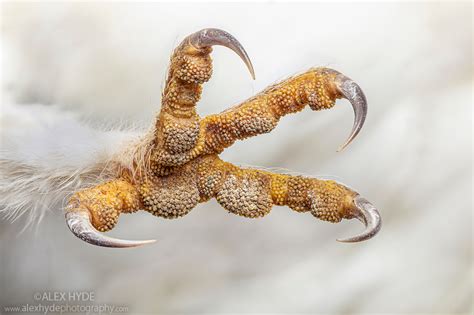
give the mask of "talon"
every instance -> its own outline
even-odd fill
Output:
[[[209,47],[215,45],[225,46],[233,51],[243,60],[247,67],[253,79],[255,80],[255,74],[253,66],[247,53],[243,47],[237,39],[227,32],[219,29],[211,28],[207,28],[190,35],[188,38],[190,44],[198,48]]]
[[[109,237],[102,234],[93,227],[90,220],[90,216],[87,210],[82,209],[80,210],[68,211],[65,215],[67,224],[72,233],[77,237],[86,242],[90,244],[105,247],[120,248],[135,247],[147,244],[153,243],[157,240],[132,241],[128,240],[123,240]]]
[[[359,85],[349,78],[339,73],[336,77],[335,83],[336,87],[343,97],[350,101],[353,108],[355,117],[353,127],[349,137],[341,147],[337,150],[338,152],[342,150],[350,144],[360,131],[364,123],[367,113],[367,101],[365,96],[362,90]]]
[[[379,231],[381,227],[381,217],[378,211],[371,203],[361,196],[357,195],[353,200],[354,206],[351,210],[350,214],[345,218],[356,218],[362,222],[366,227],[364,231],[356,236],[342,239],[337,239],[337,241],[351,243],[364,241],[369,239],[376,235]]]
[[[257,218],[269,213],[273,205],[286,205],[297,212],[309,212],[319,219],[336,223],[344,219],[358,218],[365,226],[365,230],[355,236],[337,240],[341,242],[358,242],[370,239],[378,233],[381,227],[381,218],[377,209],[357,193],[341,184],[331,181],[280,174],[253,169],[244,169],[220,160],[218,154],[238,140],[269,132],[274,128],[282,116],[300,111],[307,105],[314,110],[333,108],[336,98],[345,98],[350,101],[354,111],[354,123],[350,135],[339,151],[345,148],[360,132],[367,114],[367,100],[359,85],[339,72],[324,68],[313,69],[271,87],[245,102],[221,113],[201,119],[194,107],[201,97],[202,84],[208,81],[212,73],[211,47],[215,45],[226,46],[240,56],[255,80],[253,66],[244,48],[233,36],[223,30],[207,28],[188,36],[174,51],[162,101],[162,110],[156,121],[156,126],[151,136],[146,136],[141,144],[145,148],[138,150],[127,150],[135,154],[129,158],[120,158],[116,176],[105,183],[76,192],[70,199],[65,216],[68,227],[74,235],[86,242],[97,246],[122,248],[139,246],[155,242],[155,240],[133,241],[116,239],[101,234],[115,226],[121,213],[131,213],[142,209],[155,215],[167,218],[175,218],[185,215],[199,203],[213,198],[228,211],[246,217]]]

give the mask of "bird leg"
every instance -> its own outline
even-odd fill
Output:
[[[344,242],[356,242],[368,239],[377,233],[381,225],[381,220],[376,208],[354,191],[336,181],[273,173],[256,169],[244,169],[223,161],[216,156],[208,156],[198,167],[198,184],[202,199],[215,198],[219,204],[229,212],[242,216],[252,218],[261,217],[269,213],[273,205],[286,206],[298,212],[310,212],[315,218],[335,223],[339,222],[343,219],[351,219],[356,218],[363,222],[366,227],[365,231],[354,237],[338,240]]]
[[[170,66],[162,101],[162,112],[166,112],[177,117],[188,117],[190,109],[194,113],[196,112],[194,107],[199,100],[201,94],[202,84],[208,81],[212,74],[212,62],[210,55],[213,46],[217,45],[224,46],[234,51],[244,61],[254,79],[254,72],[253,67],[247,54],[241,44],[231,35],[223,30],[215,29],[204,29],[186,37],[174,51],[171,57]]]
[[[100,232],[108,231],[115,226],[121,213],[131,213],[139,210],[142,206],[141,197],[138,190],[129,182],[124,179],[116,179],[94,187],[82,190],[72,195],[66,208],[66,221],[71,231],[78,237],[91,244],[108,247],[134,247],[154,242],[153,240],[145,241],[131,241],[115,239],[101,234]]]
[[[356,192],[335,181],[273,173],[256,169],[245,169],[223,161],[216,154],[200,157],[185,165],[180,171],[167,176],[153,176],[133,185],[125,179],[119,179],[77,192],[71,198],[66,209],[66,218],[68,226],[74,234],[83,240],[94,245],[109,247],[133,247],[150,243],[154,241],[128,241],[111,238],[98,233],[113,229],[121,213],[130,213],[142,209],[160,217],[171,219],[186,215],[199,203],[215,198],[220,205],[229,212],[242,216],[252,218],[262,217],[270,212],[273,205],[287,206],[298,212],[309,212],[317,218],[334,223],[339,222],[343,219],[351,219],[356,218],[364,223],[366,227],[365,231],[354,237],[338,240],[344,242],[359,242],[370,238],[377,233],[381,225],[381,219],[376,208]]]
[[[352,104],[355,114],[355,119],[353,129],[347,141],[341,148],[347,146],[354,138],[362,127],[367,111],[367,105],[365,97],[359,86],[347,77],[332,69],[320,68],[314,68],[304,73],[286,80],[268,88],[254,97],[237,106],[218,114],[206,116],[201,122],[201,129],[204,129],[206,153],[220,153],[236,141],[260,134],[267,133],[275,128],[280,118],[288,114],[300,111],[307,105],[314,110],[328,109],[335,105],[335,99],[346,97]]]
[[[212,61],[210,55],[213,46],[218,45],[224,46],[232,50],[245,62],[253,78],[254,71],[249,58],[241,44],[231,35],[224,31],[216,29],[203,29],[185,38],[172,54],[168,76],[162,98],[162,107],[155,124],[155,148],[152,155],[153,159],[156,163],[156,172],[162,175],[167,175],[170,168],[182,165],[200,154],[202,147],[199,143],[200,133],[200,118],[196,111],[196,105],[200,98],[203,84],[209,80],[212,74]]]
[[[367,101],[360,87],[353,81],[335,70],[323,68],[315,68],[268,88],[259,94],[243,103],[224,112],[201,119],[197,113],[195,107],[200,97],[203,83],[209,80],[212,70],[210,54],[214,45],[221,45],[229,48],[238,54],[245,63],[254,78],[254,72],[248,56],[238,41],[227,32],[216,29],[204,29],[185,38],[173,53],[162,101],[162,108],[155,125],[154,137],[146,143],[148,163],[135,165],[117,175],[117,179],[75,193],[70,199],[66,209],[66,219],[69,227],[76,236],[91,244],[109,247],[131,247],[149,243],[154,241],[127,241],[110,238],[99,233],[114,227],[121,213],[129,213],[142,209],[160,217],[175,218],[185,215],[199,203],[215,198],[227,211],[247,217],[261,217],[268,213],[274,205],[285,205],[298,212],[309,212],[317,218],[332,222],[355,218],[363,222],[366,227],[364,232],[354,237],[340,240],[346,242],[357,242],[371,238],[379,231],[381,224],[380,216],[376,208],[354,191],[339,183],[332,181],[273,173],[255,169],[243,169],[221,160],[217,155],[236,141],[273,130],[282,116],[300,111],[307,105],[315,111],[333,107],[337,98],[348,98],[354,110],[355,118],[351,134],[342,148],[349,144],[360,131],[367,113]],[[135,178],[127,173],[138,174]]]

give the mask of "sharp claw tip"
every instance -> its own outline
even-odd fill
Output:
[[[351,218],[356,218],[364,224],[365,228],[364,232],[352,237],[340,239],[337,239],[338,242],[349,243],[353,243],[365,241],[372,238],[380,231],[382,223],[381,217],[377,209],[369,202],[364,198],[359,195],[354,198],[355,212]]]
[[[341,146],[335,151],[338,153],[344,150],[347,145],[345,144]]]
[[[249,57],[245,58],[244,62],[246,63],[248,70],[250,73],[252,79],[255,80],[256,78],[255,72],[253,66],[248,58]]]
[[[344,243],[357,243],[362,242],[368,239],[359,239],[356,237],[349,237],[351,238],[336,239],[337,242]]]
[[[147,240],[141,241],[142,244],[140,245],[144,245],[151,244],[157,242],[157,240],[153,239],[149,239],[151,240]]]
[[[151,239],[153,240],[147,240],[139,241],[135,241],[138,242],[134,245],[130,246],[132,248],[136,247],[140,247],[146,245],[155,243],[158,240]]]
[[[344,243],[351,243],[351,241],[349,241],[346,239],[336,239],[337,242]]]
[[[339,147],[336,151],[336,152],[340,152],[346,149],[348,146],[352,141],[352,139],[348,139],[350,140],[346,140],[346,142]]]
[[[117,239],[103,235],[92,226],[89,212],[85,209],[78,209],[75,211],[69,211],[65,214],[67,226],[75,236],[90,244],[98,246],[116,248],[130,248],[150,244],[156,242],[156,240],[142,240],[133,241]]]
[[[353,108],[355,116],[353,126],[351,133],[349,137],[344,144],[338,150],[338,152],[341,151],[353,141],[361,130],[366,118],[367,112],[367,100],[360,86],[346,76],[339,74],[336,79],[336,86],[343,98],[349,100]]]

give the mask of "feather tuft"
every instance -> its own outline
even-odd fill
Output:
[[[92,186],[115,177],[126,168],[136,175],[146,165],[152,143],[151,139],[152,131],[145,133],[135,130],[97,130],[89,126],[72,113],[60,110],[53,106],[33,104],[31,105],[2,105],[0,116],[0,216],[12,221],[26,216],[26,226],[39,222],[48,211],[63,209],[68,197],[77,190]]]

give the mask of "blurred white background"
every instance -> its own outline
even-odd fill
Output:
[[[352,235],[363,228],[355,221],[334,225],[276,206],[270,215],[257,221],[228,214],[213,201],[200,205],[183,219],[166,221],[145,213],[123,216],[111,235],[132,239],[159,238],[155,245],[132,250],[115,250],[89,246],[73,236],[66,227],[59,204],[53,207],[40,224],[21,233],[24,221],[0,221],[0,306],[34,303],[34,291],[95,291],[96,302],[128,306],[130,313],[197,313],[336,313],[340,314],[395,313],[470,313],[472,309],[472,72],[472,3],[354,3],[280,4],[270,2],[257,4],[182,4],[2,3],[2,108],[7,105],[28,110],[31,103],[42,104],[44,113],[51,110],[77,115],[86,126],[149,126],[157,112],[171,51],[186,35],[205,27],[225,28],[242,42],[253,62],[258,80],[252,81],[243,64],[229,49],[214,48],[214,77],[205,86],[199,109],[201,115],[217,112],[242,101],[276,81],[313,66],[327,66],[343,72],[361,85],[369,101],[369,116],[359,137],[342,153],[334,152],[350,131],[353,117],[349,103],[341,100],[333,110],[321,112],[306,111],[284,118],[274,132],[236,144],[222,154],[222,158],[237,164],[284,168],[311,176],[329,175],[357,189],[380,209],[384,222],[381,232],[372,240],[358,244],[340,244],[334,238]],[[15,142],[17,118],[11,113],[3,118],[2,141]],[[56,141],[51,137],[38,140],[38,144]]]

